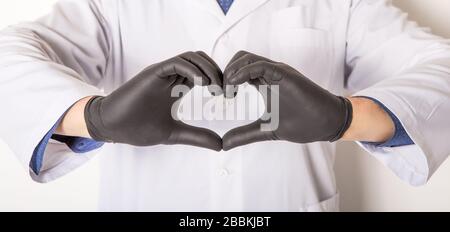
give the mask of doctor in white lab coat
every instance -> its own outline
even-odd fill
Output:
[[[215,0],[139,0],[131,1],[109,0],[65,0],[59,2],[50,14],[34,22],[12,26],[0,32],[0,136],[10,147],[37,182],[48,182],[61,177],[87,162],[92,156],[101,153],[101,183],[100,210],[117,211],[337,211],[339,198],[333,169],[336,144],[325,142],[301,144],[280,141],[260,142],[239,147],[230,151],[220,152],[184,145],[161,145],[146,147],[136,147],[124,144],[105,144],[100,148],[80,154],[66,144],[52,139],[44,146],[42,167],[30,168],[38,148],[44,137],[76,102],[90,96],[107,95],[129,80],[146,67],[187,51],[205,51],[223,70],[236,52],[244,50],[288,64],[322,87],[337,95],[342,95],[347,91],[379,101],[397,117],[414,144],[401,146],[383,147],[368,143],[359,143],[403,180],[413,185],[424,185],[450,153],[450,49],[449,42],[408,21],[405,14],[384,0],[235,0],[226,16]],[[210,129],[222,136],[226,131],[252,121],[196,120],[192,124]],[[365,110],[354,105],[354,114]],[[356,136],[347,140],[366,141]],[[190,94],[203,89],[196,86]],[[375,122],[361,127],[377,126]],[[260,96],[254,88],[252,94]],[[231,101],[228,106],[240,101]]]

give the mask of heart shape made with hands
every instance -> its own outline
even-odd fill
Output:
[[[333,94],[319,86],[290,66],[241,50],[234,56],[223,73],[214,61],[203,52],[188,52],[148,67],[129,81],[107,96],[97,96],[90,99],[85,105],[84,116],[89,135],[96,141],[127,144],[137,146],[170,145],[181,144],[201,147],[217,151],[226,150],[256,142],[278,140],[300,143],[307,143],[321,141],[334,141],[340,138],[350,125],[352,117],[352,106],[348,99]],[[230,130],[222,137],[212,130],[191,125],[176,119],[177,112],[180,107],[179,102],[196,86],[204,86],[217,95],[224,93],[226,98],[234,98],[239,86],[247,83],[256,87],[264,99],[265,111],[261,117],[250,123]]]

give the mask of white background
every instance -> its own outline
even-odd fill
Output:
[[[417,188],[409,186],[403,183],[373,158],[351,143],[340,144],[336,166],[338,182],[341,194],[341,208],[345,211],[450,211],[450,161],[446,162],[426,186]],[[28,175],[28,170],[22,167],[4,143],[0,142],[0,211],[95,211],[97,206],[98,184],[98,160],[96,159],[62,179],[45,185],[33,183]],[[450,23],[448,17],[450,13],[450,0],[395,0],[396,4],[411,14],[411,18],[419,21],[421,25],[432,27],[435,33],[450,38]],[[32,20],[48,11],[55,0],[0,0],[0,28],[25,20]]]

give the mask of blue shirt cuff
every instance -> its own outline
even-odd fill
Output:
[[[35,149],[32,156],[30,163],[30,167],[36,175],[39,175],[42,168],[44,157],[45,151],[50,139],[54,139],[60,142],[64,143],[74,152],[78,154],[86,153],[97,149],[103,146],[104,143],[95,141],[91,139],[78,137],[64,136],[54,134],[60,123],[62,119],[62,116],[49,131],[40,142]]]
[[[79,137],[65,136],[57,135],[53,135],[52,138],[53,139],[66,144],[74,153],[80,154],[89,152],[97,149],[103,146],[105,144],[102,142],[98,142],[94,140],[86,138]]]
[[[363,142],[363,143],[377,146],[378,147],[397,147],[402,146],[411,145],[415,144],[406,131],[397,116],[391,111],[382,103],[376,99],[369,97],[363,97],[373,101],[386,111],[393,121],[395,126],[395,132],[393,137],[389,140],[383,143],[379,143]]]

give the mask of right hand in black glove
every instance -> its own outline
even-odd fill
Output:
[[[223,148],[226,152],[236,147],[263,141],[282,140],[297,143],[309,143],[321,141],[335,142],[342,137],[349,127],[352,121],[352,104],[348,99],[333,94],[316,84],[297,70],[284,63],[276,62],[248,52],[242,51],[234,56],[224,73],[224,81],[226,86],[237,86],[247,82],[256,87],[263,86],[269,86],[265,97],[278,95],[279,102],[275,102],[279,107],[278,115],[279,119],[279,126],[269,131],[263,131],[261,125],[270,121],[262,118],[251,124],[234,129],[226,133],[223,138]],[[227,97],[234,97],[235,88],[225,88]],[[266,101],[267,112],[271,112],[271,101]],[[277,86],[277,90],[272,89]]]
[[[172,106],[180,97],[171,97],[172,88],[177,85],[185,85],[191,88],[200,83],[205,86],[222,86],[222,72],[212,59],[202,52],[188,52],[163,62],[150,66],[108,96],[92,98],[85,107],[85,119],[89,133],[94,140],[106,142],[123,143],[138,146],[149,146],[161,144],[171,145],[180,144],[202,147],[218,151],[222,149],[222,138],[214,132],[207,129],[194,127],[174,119],[171,114]]]

